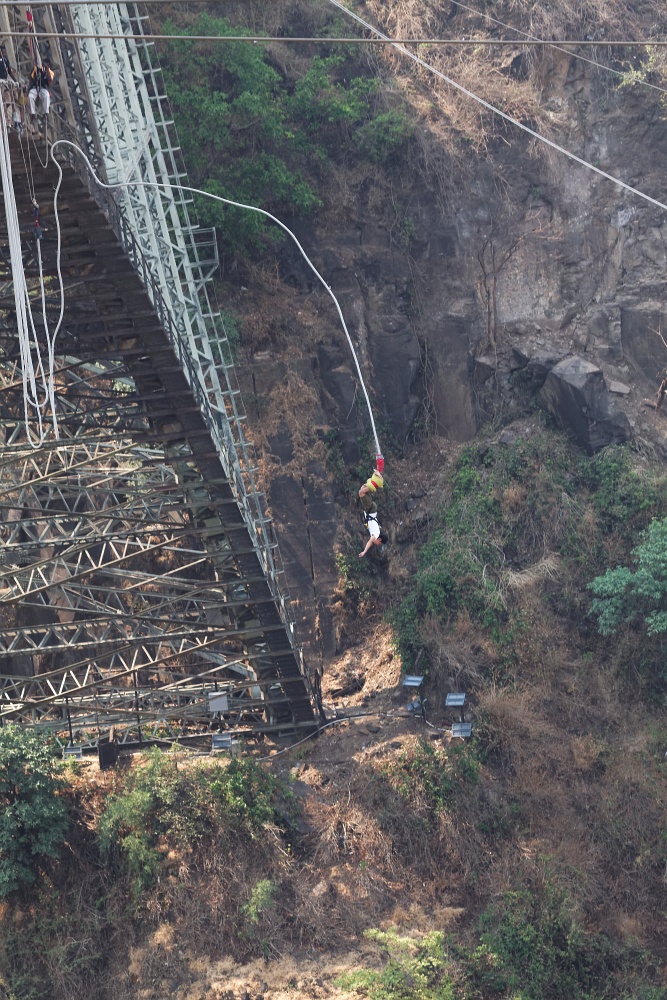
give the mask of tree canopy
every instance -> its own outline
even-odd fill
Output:
[[[273,65],[265,46],[243,43],[170,41],[161,55],[163,73],[185,162],[193,185],[214,194],[258,207],[282,216],[305,215],[321,203],[311,181],[349,152],[376,163],[386,162],[413,131],[403,110],[390,108],[378,113],[375,96],[379,90],[379,80],[361,63],[358,52],[316,56],[296,81],[289,79]],[[283,237],[258,214],[196,198],[201,223],[218,227],[221,250],[230,255],[259,248],[268,240]],[[250,31],[204,13],[185,31],[168,22],[165,32],[218,36],[250,34]]]
[[[591,613],[597,616],[599,631],[604,635],[614,634],[620,625],[641,618],[645,622],[649,636],[667,633],[667,519],[654,520],[645,533],[642,541],[633,551],[632,556],[637,565],[637,570],[622,566],[607,570],[605,574],[594,579],[589,586],[595,596],[591,604]]]
[[[45,740],[44,735],[10,723],[0,728],[0,897],[4,897],[21,885],[34,883],[41,858],[56,857],[64,841],[68,825],[67,806],[60,793],[65,784],[58,773],[52,749]]]

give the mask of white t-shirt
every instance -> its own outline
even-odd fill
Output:
[[[371,538],[375,539],[379,537],[380,533],[380,527],[377,521],[373,518],[368,520],[367,525]]]

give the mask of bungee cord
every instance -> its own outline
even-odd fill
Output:
[[[59,223],[57,219],[57,262],[60,293],[60,312],[57,325],[52,335],[49,329],[41,240],[42,231],[35,189],[29,138],[27,144],[28,160],[23,147],[23,128],[19,132],[19,140],[34,216],[34,229],[39,277],[39,293],[42,321],[47,345],[47,359],[43,358],[33,317],[30,295],[24,267],[20,227],[14,187],[8,132],[7,114],[3,105],[0,132],[0,161],[15,305],[23,390],[24,412],[27,439],[32,448],[39,448],[45,441],[44,411],[50,405],[55,440],[59,439],[55,394],[55,342],[64,314],[64,288],[60,265],[61,236]],[[33,37],[35,27],[29,6],[26,12],[28,24],[30,51],[35,65],[41,65],[38,42]],[[48,167],[48,138],[45,133],[47,160],[42,162],[36,143],[35,149],[38,160],[44,168]],[[37,422],[37,434],[32,431],[31,420]]]
[[[45,118],[45,124],[44,129],[45,133],[44,137],[45,143],[45,150],[46,158],[44,162],[41,157],[37,140],[31,135],[29,130],[27,130],[28,138],[28,147],[31,140],[32,141],[35,149],[35,154],[42,168],[47,170],[49,159],[49,150],[48,137],[46,133],[46,115]]]
[[[178,190],[200,195],[230,206],[256,212],[271,220],[290,236],[313,273],[331,298],[335,306],[353,358],[358,378],[365,400],[369,415],[377,456],[382,457],[381,449],[369,396],[362,373],[357,354],[340,305],[333,291],[308,256],[295,234],[278,218],[262,208],[242,203],[190,186],[178,185]],[[165,190],[172,190],[176,185],[165,183],[134,181],[126,181],[107,184],[98,177],[89,159],[77,145],[69,140],[60,139],[53,143],[50,150],[50,155],[59,172],[59,178],[54,197],[54,208],[57,221],[57,199],[62,179],[62,170],[54,154],[56,147],[67,146],[76,152],[84,161],[93,179],[101,188],[109,190],[120,188],[137,187]]]
[[[3,111],[0,126],[0,162],[14,294],[23,386],[26,433],[31,446],[38,448],[44,438],[42,411],[49,396],[45,370],[39,348],[30,305],[29,293],[24,269],[19,220],[13,183],[6,117]],[[38,436],[34,439],[30,424],[31,410],[38,426]],[[39,402],[38,373],[41,377],[44,402]],[[33,358],[33,344],[36,357]]]

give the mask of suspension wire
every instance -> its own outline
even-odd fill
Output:
[[[19,48],[17,44],[16,38],[11,38],[10,41],[16,78],[11,87],[11,96],[12,122],[21,138],[25,124],[24,117],[27,106],[27,97],[25,107],[21,103],[21,98],[23,94],[21,83]],[[22,149],[22,153],[25,163],[25,157]]]
[[[626,77],[626,73],[621,71],[583,55],[572,53],[570,49],[565,49],[561,43],[539,39],[535,36],[529,34],[518,28],[501,21],[487,13],[476,9],[458,0],[450,0],[454,5],[482,17],[499,26],[515,31],[532,44],[543,44],[564,53],[589,64],[600,70],[603,70],[621,77]],[[636,80],[634,82],[667,95],[667,89],[643,80]],[[576,44],[591,44],[582,42]]]
[[[81,148],[69,140],[59,139],[51,145],[50,155],[59,172],[59,177],[54,196],[54,208],[57,220],[57,199],[62,180],[62,170],[54,154],[56,147],[67,146],[76,152],[84,161],[93,179],[101,188],[109,190],[120,188],[136,187],[169,190],[176,188],[181,191],[200,195],[230,206],[256,212],[270,219],[291,237],[308,266],[334,302],[344,332],[354,360],[357,374],[364,396],[368,411],[377,454],[382,455],[371,404],[355,348],[339,303],[334,293],[308,256],[294,233],[278,218],[262,208],[237,202],[227,198],[199,189],[188,186],[165,183],[134,181],[127,181],[110,184],[104,183],[97,175],[90,161]]]
[[[524,39],[457,38],[390,38],[379,33],[379,37],[327,37],[307,36],[301,37],[254,35],[216,35],[111,33],[91,32],[87,33],[43,31],[33,30],[34,39],[54,40],[89,39],[152,41],[203,41],[261,43],[272,42],[294,44],[392,45],[461,46],[539,46],[568,45],[580,47],[667,47],[667,40],[651,40],[613,39],[608,40],[568,39],[549,41],[529,37]],[[2,32],[2,37],[27,37],[24,31]],[[345,8],[347,14],[358,17]],[[369,26],[370,31],[378,30]]]
[[[328,0],[331,4],[356,21],[366,29],[375,33],[391,44],[398,51],[426,70],[488,110],[575,162],[632,194],[667,212],[667,205],[601,169],[539,133],[477,95],[407,49],[400,43],[389,38],[368,22],[347,8],[338,0]]]

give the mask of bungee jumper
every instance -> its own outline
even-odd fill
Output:
[[[378,510],[375,498],[376,492],[384,487],[383,473],[384,469],[384,460],[379,453],[376,457],[376,466],[370,478],[363,484],[358,493],[359,501],[361,505],[365,524],[368,529],[370,537],[363,551],[359,553],[359,558],[363,558],[374,545],[382,545],[388,543],[388,535],[380,526],[378,518]]]

